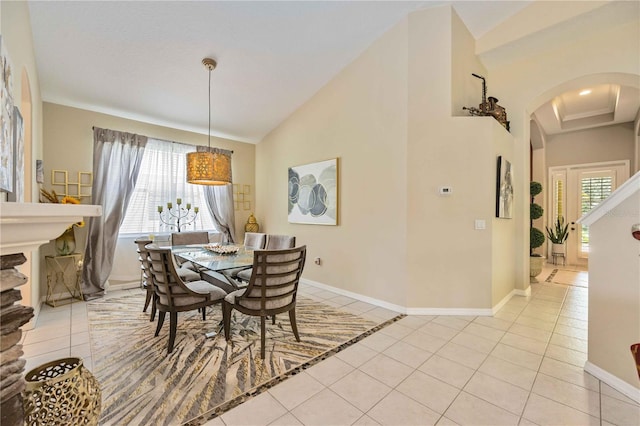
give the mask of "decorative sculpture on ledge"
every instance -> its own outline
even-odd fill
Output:
[[[479,106],[479,108],[471,107],[463,107],[463,110],[468,110],[471,116],[493,116],[499,123],[505,127],[507,131],[510,131],[510,123],[507,119],[507,114],[505,108],[497,104],[498,99],[490,96],[487,103],[487,89],[486,82],[484,77],[474,73],[471,75],[482,80],[482,102]]]
[[[185,207],[182,207],[182,199],[178,197],[176,201],[177,207],[173,206],[172,202],[167,202],[167,208],[165,211],[162,205],[157,207],[160,220],[171,228],[177,230],[177,232],[181,232],[183,228],[193,223],[197,217],[199,210],[198,206],[194,206],[192,211],[191,203],[187,203]]]

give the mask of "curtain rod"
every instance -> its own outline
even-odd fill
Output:
[[[160,141],[169,143],[173,143],[186,145],[193,146],[197,146],[199,145],[194,145],[181,142],[173,141],[155,137],[151,137],[144,135],[148,138],[154,139]],[[233,154],[235,152],[232,150],[226,150],[229,151]],[[95,130],[95,126],[92,126],[92,130]],[[221,148],[219,149],[223,149],[225,148]],[[104,129],[107,130],[109,129]]]

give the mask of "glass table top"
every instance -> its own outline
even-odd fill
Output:
[[[205,248],[211,244],[194,244],[196,245],[171,246],[171,250],[174,255],[210,270],[217,271],[252,266],[253,264],[253,250],[240,245],[232,245],[239,248],[236,254],[219,254]]]

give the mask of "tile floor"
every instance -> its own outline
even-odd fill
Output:
[[[580,287],[585,274],[579,269],[546,265],[541,276],[542,282],[555,269],[561,269],[563,284],[544,282],[533,284],[531,297],[514,297],[493,317],[455,316],[408,316],[212,420],[206,425],[456,425],[640,425],[640,405],[583,371],[587,348],[587,288]],[[92,368],[85,302],[54,308],[43,306],[36,329],[24,333],[23,344],[28,370],[47,361],[72,355],[82,357],[86,366]],[[301,293],[341,308],[379,319],[394,315],[390,311],[327,291],[302,285]],[[564,284],[573,279],[578,286]]]

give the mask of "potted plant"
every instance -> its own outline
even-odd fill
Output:
[[[547,236],[553,244],[552,249],[552,254],[557,254],[559,253],[564,255],[565,251],[565,243],[568,237],[568,226],[565,222],[563,216],[559,216],[556,220],[555,224],[553,228],[546,227]]]
[[[541,206],[534,202],[535,197],[542,192],[542,185],[537,182],[530,182],[530,194],[531,198],[530,211],[530,277],[532,282],[536,282],[538,281],[534,278],[542,272],[542,266],[545,258],[541,255],[534,252],[535,249],[539,247],[544,243],[545,239],[544,233],[533,226],[533,221],[543,216],[544,211]]]

